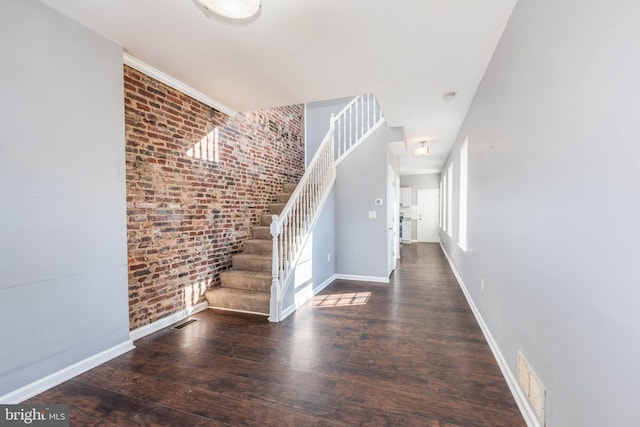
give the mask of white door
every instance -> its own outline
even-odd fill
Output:
[[[417,238],[419,242],[439,242],[439,189],[430,189],[428,190],[420,189],[417,191],[418,197],[418,205]]]
[[[399,253],[399,224],[398,220],[399,216],[399,199],[400,195],[399,184],[399,178],[394,169],[388,166],[387,203],[387,221],[388,235],[387,239],[388,251],[388,273],[389,275],[395,270]]]

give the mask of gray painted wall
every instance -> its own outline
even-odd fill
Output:
[[[300,305],[308,300],[312,293],[316,293],[324,283],[335,275],[335,185],[328,196],[309,241],[305,245],[297,268],[293,273],[292,282],[283,298],[283,310],[295,305]]]
[[[0,55],[8,61],[0,69],[0,115],[3,124],[0,145],[0,218],[0,364],[0,396],[129,339],[128,322],[127,264],[124,145],[123,77],[121,48],[36,1],[5,0],[0,3]]]
[[[612,2],[585,2],[581,0],[519,0],[473,102],[449,161],[454,161],[455,189],[458,185],[458,146],[468,134],[470,143],[469,250],[464,253],[457,245],[457,223],[450,238],[443,233],[443,242],[513,373],[516,369],[516,351],[521,350],[547,388],[547,426],[556,427],[636,426],[640,417],[637,392],[640,381],[640,289],[637,270],[640,208],[640,123],[637,104],[640,97],[639,1],[619,0]],[[454,215],[458,210],[457,191],[454,197]]]
[[[388,262],[387,243],[387,157],[389,134],[387,126],[383,124],[371,136],[344,159],[337,167],[336,198],[336,273],[348,275],[371,276],[381,278],[387,277]],[[376,211],[376,219],[368,219],[368,211]],[[377,206],[374,202],[376,198],[383,198],[383,205]]]
[[[306,104],[305,115],[305,133],[306,155],[306,165],[310,162],[329,129],[331,114],[338,114],[353,98],[351,97],[337,99],[310,103]]]
[[[336,257],[336,247],[335,214],[336,210],[335,191],[335,184],[328,197],[313,234],[313,252],[315,255],[312,268],[314,285],[317,286],[321,284],[336,273],[335,263]]]

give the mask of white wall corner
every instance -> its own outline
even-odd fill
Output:
[[[0,404],[17,404],[75,377],[131,350],[135,347],[130,339],[122,343],[96,354],[82,360],[69,366],[6,394],[0,397]]]
[[[150,324],[145,325],[131,331],[130,336],[131,341],[135,341],[169,326],[186,318],[191,315],[204,310],[208,308],[208,304],[207,301],[196,304],[195,306],[181,310],[158,320]]]
[[[509,388],[520,411],[528,427],[543,427],[537,417],[524,392],[520,386],[516,377],[509,367],[504,356],[492,335],[479,310],[475,304],[468,290],[454,264],[441,241],[440,244],[441,248],[452,270],[467,301],[483,333]]]
[[[123,52],[123,63],[181,92],[229,116],[234,116],[237,112],[231,108],[213,99],[199,91],[153,67],[136,58],[127,52]]]

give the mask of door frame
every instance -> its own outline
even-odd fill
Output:
[[[418,211],[417,230],[416,230],[418,242],[438,243],[440,240],[439,226],[440,212],[440,190],[436,188],[437,189],[417,189],[417,205]],[[433,240],[421,240],[421,236],[424,238],[424,219],[420,219],[424,213],[420,211],[421,204],[421,200],[427,193],[429,196],[429,200],[435,203],[436,208],[435,211],[436,216],[432,234],[429,235],[438,236]],[[421,224],[422,228],[423,234],[421,235]]]
[[[387,243],[388,265],[388,276],[395,270],[400,254],[399,227],[399,215],[400,209],[399,205],[400,199],[400,177],[392,167],[388,164],[387,179]]]

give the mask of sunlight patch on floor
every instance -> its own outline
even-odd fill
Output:
[[[314,297],[309,306],[319,308],[326,307],[335,307],[354,306],[365,305],[370,298],[372,292],[358,292],[356,293],[342,293],[318,295]]]

